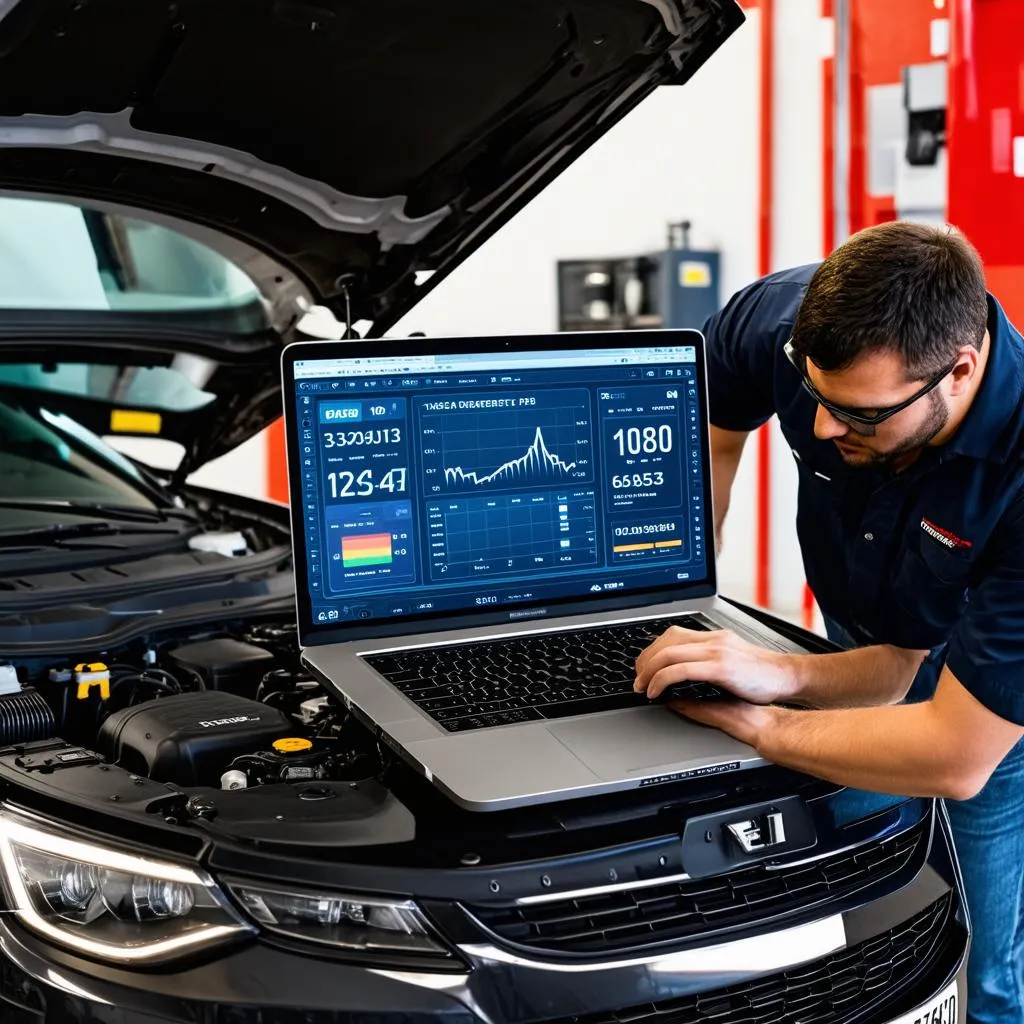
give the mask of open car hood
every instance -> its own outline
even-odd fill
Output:
[[[174,227],[231,258],[257,284],[266,316],[265,333],[249,332],[241,346],[228,324],[124,314],[114,332],[104,318],[71,315],[67,309],[5,316],[4,335],[32,330],[40,348],[81,339],[68,325],[97,328],[89,343],[94,358],[116,363],[121,356],[96,344],[99,337],[123,337],[134,352],[147,345],[160,366],[182,349],[223,355],[236,369],[219,375],[231,388],[229,421],[207,407],[230,431],[203,425],[201,440],[182,427],[189,470],[257,431],[279,412],[273,392],[279,348],[308,302],[328,306],[341,321],[367,320],[378,336],[657,85],[684,83],[743,21],[735,0],[516,0],[515,4],[469,0],[249,0],[225,5],[202,0],[15,0],[0,6],[0,194],[68,200]]]

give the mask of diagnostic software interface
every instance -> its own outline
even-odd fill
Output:
[[[297,360],[294,365],[297,440],[310,603],[314,623],[376,620],[541,604],[599,593],[649,590],[704,580],[707,575],[701,432],[703,415],[695,347],[682,345],[599,350]]]

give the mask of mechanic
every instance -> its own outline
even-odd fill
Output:
[[[797,528],[807,579],[821,609],[829,636],[849,650],[834,654],[784,655],[754,646],[733,634],[669,630],[638,657],[636,688],[653,698],[673,683],[696,679],[718,683],[741,699],[719,703],[671,702],[675,711],[747,742],[773,762],[856,788],[902,795],[947,798],[975,932],[967,980],[969,1020],[978,1024],[1024,1022],[1024,524],[1024,340],[986,290],[980,258],[967,241],[955,231],[896,221],[854,235],[821,264],[774,274],[742,290],[706,325],[716,544],[746,435],[776,415],[797,462],[799,481]]]

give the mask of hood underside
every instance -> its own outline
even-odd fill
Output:
[[[316,300],[384,331],[424,294],[414,281],[416,271],[434,271],[433,285],[658,84],[685,82],[743,20],[734,0],[519,0],[509,4],[463,0],[424,4],[407,0],[242,0],[227,4],[206,0],[16,0],[0,6],[0,189],[91,199],[160,213],[230,234],[273,256],[294,271]]]
[[[0,286],[0,363],[25,365],[6,374],[38,378],[40,371],[87,375],[91,386],[76,392],[47,387],[47,399],[99,434],[116,417],[127,434],[136,420],[122,415],[139,371],[204,360],[201,385],[211,400],[197,412],[160,408],[163,435],[185,446],[181,476],[254,435],[280,414],[278,354],[310,302],[325,305],[343,322],[371,321],[373,337],[383,334],[434,286],[658,85],[684,83],[744,20],[735,0],[439,0],[432,4],[400,0],[0,0],[0,203],[31,198],[83,207],[75,216],[85,260],[113,302],[80,309],[72,303],[24,302]],[[222,265],[236,267],[254,289],[252,308],[148,309],[122,291],[127,252],[136,283],[193,279],[200,290],[238,284]],[[58,282],[68,279],[52,258],[25,259],[10,222],[0,241],[0,267],[47,269]]]

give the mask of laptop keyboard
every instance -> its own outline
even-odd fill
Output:
[[[475,643],[442,646],[366,656],[365,661],[443,727],[454,732],[648,705],[646,696],[633,692],[636,656],[672,624],[696,630],[709,630],[718,628],[701,614]],[[722,696],[719,689],[709,684],[696,682],[672,686],[672,696],[703,700]]]

